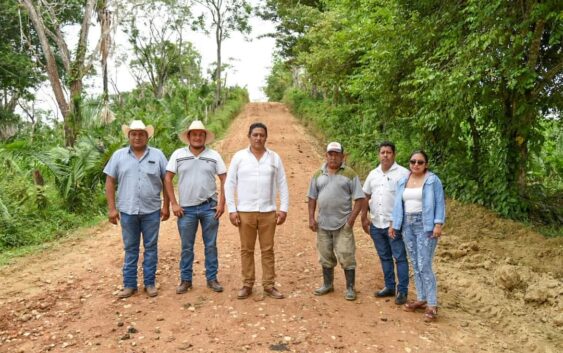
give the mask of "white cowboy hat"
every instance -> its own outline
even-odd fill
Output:
[[[188,135],[190,131],[196,130],[200,130],[205,131],[206,135],[205,145],[206,144],[212,143],[215,138],[215,134],[211,131],[206,129],[203,124],[200,120],[193,120],[188,129],[178,134],[179,139],[184,143],[189,145],[189,140]]]
[[[126,138],[127,137],[128,137],[130,131],[133,130],[142,130],[147,132],[148,136],[148,139],[152,137],[154,133],[154,129],[152,125],[149,125],[145,126],[145,124],[140,120],[133,120],[130,124],[129,126],[125,125],[122,125],[122,130]]]

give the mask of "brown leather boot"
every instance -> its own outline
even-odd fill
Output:
[[[158,292],[155,286],[147,286],[144,288],[146,293],[149,297],[156,297],[158,294]]]
[[[177,294],[181,294],[185,293],[192,288],[192,282],[190,281],[183,281],[183,279],[178,287],[177,286],[176,292]]]
[[[131,296],[137,292],[137,289],[135,288],[126,288],[128,287],[124,288],[119,292],[118,297],[124,299],[122,298],[127,298]]]
[[[215,292],[222,292],[223,290],[223,288],[218,281],[217,279],[213,280],[207,281],[207,287],[211,289]]]

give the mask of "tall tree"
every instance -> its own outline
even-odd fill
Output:
[[[21,12],[17,0],[0,0],[0,22],[2,26],[2,41],[0,41],[0,140],[11,135],[15,132],[14,125],[19,119],[14,112],[20,98],[32,99],[31,91],[40,81],[42,77],[41,72],[32,59],[32,55],[36,49],[37,42],[27,44],[26,39],[29,35],[29,28],[22,26],[26,19],[26,14]]]
[[[89,31],[92,24],[91,20],[98,0],[70,0],[53,2],[28,0],[19,0],[26,10],[41,47],[42,54],[38,61],[43,65],[52,88],[55,98],[64,120],[65,144],[72,147],[75,143],[80,127],[81,114],[80,109],[83,87],[83,79],[92,66],[92,58],[87,55],[87,50]],[[63,34],[62,27],[75,22],[81,25],[74,55],[72,55],[68,45],[67,40]],[[69,97],[65,93],[65,89],[69,91]]]
[[[486,204],[503,214],[517,217],[525,214],[529,208],[528,178],[533,157],[539,155],[545,145],[543,131],[554,116],[559,123],[563,104],[563,27],[561,23],[561,3],[553,0],[508,2],[501,0],[482,1],[476,0],[446,2],[442,1],[380,0],[323,0],[321,14],[306,18],[312,24],[293,34],[294,44],[290,55],[284,57],[290,65],[305,67],[303,77],[335,105],[335,112],[320,119],[351,146],[358,146],[366,152],[373,149],[373,144],[362,142],[392,137],[409,149],[423,147],[431,153],[434,165],[445,180],[449,195],[466,200]],[[294,23],[305,23],[300,15],[290,11],[302,2],[289,0],[269,0],[278,10],[288,34]],[[341,124],[342,112],[346,112],[349,124]]]
[[[218,107],[222,102],[222,97],[221,93],[222,87],[222,45],[225,40],[229,38],[232,32],[235,31],[245,34],[250,33],[251,28],[249,22],[249,18],[252,11],[251,5],[245,0],[194,0],[194,2],[204,7],[207,11],[209,16],[209,26],[214,32],[216,47],[216,52],[215,89],[215,98],[214,107]],[[199,18],[199,22],[204,29],[206,16],[202,14]]]
[[[276,27],[276,32],[265,35],[275,39],[278,55],[285,60],[290,62],[294,62],[297,55],[308,47],[310,41],[304,40],[304,36],[312,26],[314,26],[318,19],[320,14],[325,8],[323,0],[266,0],[257,10],[257,14],[263,19],[273,22]]]
[[[175,77],[187,86],[193,87],[201,82],[200,56],[190,42],[185,40],[183,34],[190,16],[187,8],[181,8],[171,9],[167,6],[161,6],[161,4],[150,4],[151,11],[144,11],[144,14],[132,17],[130,27],[127,31],[133,49],[134,57],[130,62],[132,72],[138,84],[148,81],[156,98],[162,98],[165,88],[165,83]]]

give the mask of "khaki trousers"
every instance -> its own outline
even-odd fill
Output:
[[[332,268],[336,266],[338,261],[344,270],[355,269],[356,265],[355,254],[355,241],[352,227],[350,227],[347,223],[338,230],[326,230],[319,227],[317,231],[317,247],[319,255],[319,261],[322,267],[327,268]]]
[[[244,286],[253,287],[255,280],[255,271],[254,252],[256,240],[258,236],[261,253],[262,271],[262,282],[265,289],[273,288],[275,281],[275,271],[274,267],[275,263],[274,252],[274,237],[276,226],[276,211],[270,212],[239,212],[240,223],[239,230],[241,245],[241,273]]]

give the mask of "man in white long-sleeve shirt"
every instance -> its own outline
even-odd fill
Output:
[[[241,244],[241,270],[243,285],[238,294],[239,299],[248,298],[251,294],[255,279],[254,250],[257,236],[259,240],[261,252],[264,294],[277,299],[283,299],[283,295],[275,286],[275,276],[274,237],[276,226],[284,223],[286,218],[289,204],[289,195],[286,177],[282,161],[277,153],[265,147],[267,136],[267,127],[261,123],[254,123],[250,126],[248,135],[250,146],[237,152],[233,157],[230,164],[225,185],[225,193],[230,222],[239,228]],[[276,212],[276,196],[279,191],[280,197],[280,209]]]

